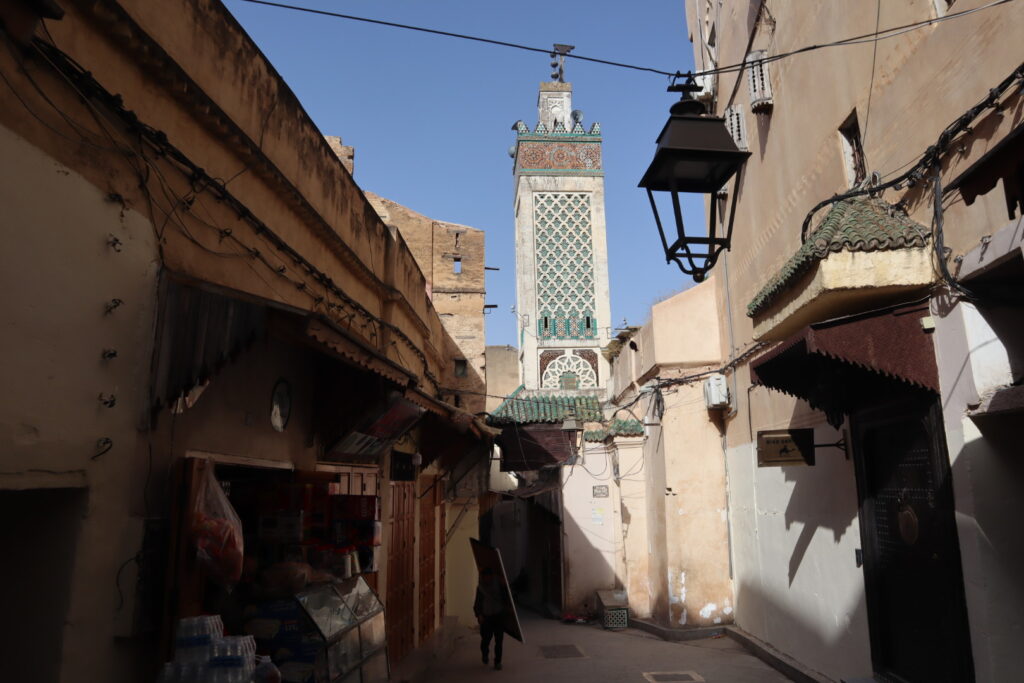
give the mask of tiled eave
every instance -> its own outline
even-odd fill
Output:
[[[895,302],[910,292],[926,287],[933,282],[928,229],[909,218],[900,207],[891,205],[877,197],[862,196],[836,201],[799,247],[766,282],[748,304],[748,315],[754,320],[754,338],[761,340],[779,340],[808,324]]]
[[[771,304],[753,316],[753,337],[760,341],[776,341],[784,339],[810,324],[894,303],[927,289],[934,280],[930,249],[923,247],[873,252],[837,252],[820,261],[775,298]]]

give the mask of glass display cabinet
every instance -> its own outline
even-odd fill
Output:
[[[386,649],[384,605],[360,575],[336,584],[323,584],[312,587],[296,595],[297,601],[316,629],[322,646],[317,658],[315,683],[375,683],[387,681],[389,674]]]

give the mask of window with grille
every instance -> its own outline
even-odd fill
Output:
[[[596,303],[591,211],[591,197],[589,193],[537,192],[534,196],[534,218],[538,323],[538,336],[543,339],[585,339],[596,338],[597,322],[595,316]]]
[[[726,126],[738,148],[743,151],[748,151],[747,135],[745,122],[742,105],[738,104],[734,104],[726,109],[724,115]]]
[[[772,92],[768,69],[768,65],[763,61],[767,56],[767,50],[759,50],[750,53],[746,59],[747,65],[747,72],[751,111],[755,113],[767,113],[771,111],[773,105]]]

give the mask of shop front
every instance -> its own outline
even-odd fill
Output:
[[[153,470],[168,473],[169,546],[164,581],[161,652],[169,681],[201,680],[182,658],[214,667],[266,656],[287,683],[388,680],[390,666],[417,642],[396,636],[406,630],[423,634],[439,622],[444,597],[406,595],[428,573],[413,567],[414,547],[437,552],[436,507],[443,509],[448,480],[442,480],[425,496],[413,489],[417,480],[453,457],[413,457],[420,452],[436,453],[424,439],[447,438],[445,405],[395,381],[404,376],[400,367],[368,351],[325,322],[172,282],[164,293],[158,337],[168,344],[157,353]],[[217,643],[236,643],[243,654],[219,652]],[[430,612],[411,627],[415,605]],[[353,362],[356,354],[365,353],[365,362]],[[467,446],[480,437],[469,432]]]

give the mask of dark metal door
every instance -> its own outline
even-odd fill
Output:
[[[935,397],[908,396],[898,402],[860,412],[852,417],[858,489],[861,503],[860,518],[865,561],[864,572],[874,672],[890,680],[918,683],[967,683],[974,680],[950,471],[939,404]]]

